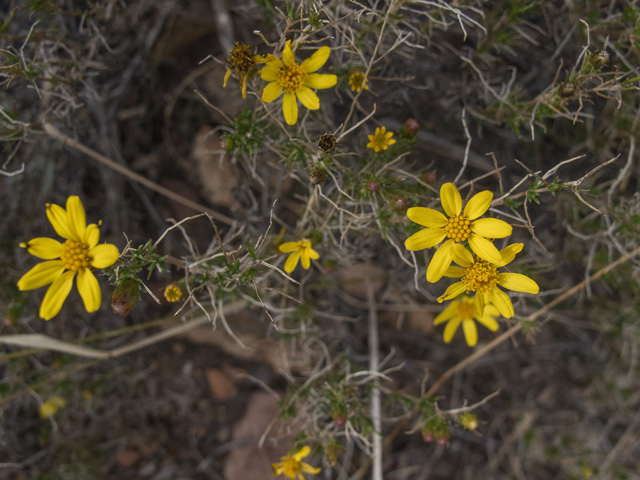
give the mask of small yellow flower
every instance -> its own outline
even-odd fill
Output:
[[[497,269],[504,266],[512,261],[517,253],[523,249],[523,243],[516,243],[508,246],[500,251],[501,260],[494,264],[473,256],[469,250],[459,244],[454,244],[450,250],[453,261],[462,267],[450,266],[446,271],[445,276],[453,278],[460,278],[462,280],[450,286],[440,298],[436,299],[440,302],[452,299],[465,292],[475,292],[475,305],[480,316],[484,317],[485,305],[491,303],[495,306],[499,313],[506,318],[511,318],[514,314],[513,304],[510,299],[498,286],[517,292],[536,294],[539,292],[539,287],[535,281],[524,275],[516,273],[499,273]]]
[[[359,92],[363,89],[367,90],[369,89],[368,85],[368,81],[363,72],[357,71],[350,75],[349,82],[350,87],[351,91],[355,91]]]
[[[427,269],[426,279],[430,282],[437,282],[444,274],[452,262],[451,247],[458,242],[468,241],[469,245],[475,254],[488,262],[496,264],[501,261],[501,254],[489,239],[502,238],[509,236],[512,232],[512,227],[505,221],[493,218],[477,219],[489,209],[494,195],[488,191],[482,191],[473,196],[462,211],[462,200],[458,189],[451,183],[445,183],[440,190],[440,196],[443,209],[449,218],[440,212],[433,209],[421,207],[415,207],[408,209],[407,216],[410,220],[426,228],[414,234],[405,241],[405,248],[411,251],[416,251],[435,246],[447,238],[434,254]]]
[[[165,288],[164,295],[165,299],[169,302],[175,302],[179,301],[182,297],[182,291],[180,287],[176,284],[172,283]]]
[[[298,480],[304,480],[302,473],[317,474],[321,472],[321,469],[312,467],[308,464],[301,462],[302,459],[309,455],[311,450],[309,446],[303,446],[298,452],[290,456],[281,457],[282,462],[272,464],[273,471],[275,476],[283,475],[289,479]]]
[[[233,48],[230,52],[227,61],[228,67],[224,79],[223,88],[226,88],[228,80],[232,73],[235,73],[241,83],[242,97],[246,99],[247,83],[248,77],[250,76],[254,69],[257,62],[256,60],[261,58],[253,54],[250,46],[241,42],[236,41]]]
[[[263,90],[262,100],[267,103],[273,102],[284,92],[282,104],[284,117],[287,124],[293,125],[297,122],[298,114],[298,107],[296,98],[309,110],[319,110],[320,100],[312,89],[325,89],[334,86],[337,82],[336,75],[314,73],[326,63],[331,51],[330,47],[324,46],[315,51],[311,56],[300,64],[296,62],[290,46],[291,41],[286,41],[281,60],[274,57],[266,61],[266,66],[260,71],[260,75],[263,80],[269,82]]]
[[[367,145],[368,148],[373,149],[377,153],[384,150],[388,150],[388,147],[396,143],[396,140],[392,138],[394,134],[390,131],[391,132],[386,132],[386,126],[376,128],[374,135],[368,135],[369,141]]]
[[[85,210],[78,196],[70,196],[67,200],[65,209],[55,204],[47,204],[46,214],[57,234],[67,240],[63,244],[54,239],[43,237],[35,238],[26,243],[21,243],[20,247],[27,248],[29,253],[46,261],[38,264],[21,277],[17,284],[20,290],[32,290],[51,284],[42,302],[39,313],[41,318],[48,320],[58,314],[73,285],[73,280],[77,273],[77,287],[87,312],[95,312],[101,305],[101,292],[99,284],[90,267],[101,269],[111,266],[119,258],[119,252],[116,246],[111,244],[98,244],[100,232],[97,224],[86,225]]]
[[[46,401],[41,404],[38,410],[39,416],[44,419],[46,418],[53,417],[57,412],[61,408],[65,407],[67,403],[65,399],[58,396],[53,396]]]
[[[447,344],[451,341],[461,323],[466,341],[471,348],[476,345],[478,336],[475,322],[477,321],[493,332],[497,331],[498,324],[494,317],[499,315],[499,311],[492,305],[486,305],[483,315],[479,315],[475,303],[471,297],[466,296],[452,302],[434,319],[434,325],[439,325],[446,322],[447,324],[444,331],[444,340]]]
[[[295,269],[300,259],[302,260],[302,265],[304,269],[310,269],[310,259],[318,259],[319,255],[311,246],[311,242],[305,239],[295,242],[285,242],[279,246],[279,251],[283,253],[287,253],[291,252],[291,255],[286,260],[284,268],[285,272],[289,274]]]

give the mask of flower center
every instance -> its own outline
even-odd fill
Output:
[[[350,79],[350,83],[353,88],[359,91],[363,88],[365,81],[365,77],[363,73],[361,72],[356,72],[351,75]]]
[[[467,239],[471,233],[471,229],[470,225],[471,221],[464,215],[459,216],[450,218],[447,225],[446,224],[445,230],[447,237],[459,242],[463,241]]]
[[[496,268],[487,262],[482,260],[477,260],[472,266],[467,268],[465,275],[462,280],[469,291],[484,293],[488,293],[496,287],[498,274]]]
[[[62,252],[60,257],[64,264],[65,269],[71,270],[75,272],[82,268],[86,268],[90,265],[89,261],[88,248],[82,244],[68,239],[63,245]]]
[[[288,92],[297,92],[305,86],[307,78],[307,74],[298,63],[293,63],[292,65],[284,66],[280,71],[278,80],[281,86]]]
[[[288,458],[284,460],[283,469],[283,474],[289,478],[294,479],[301,471],[301,463],[293,458]]]
[[[464,320],[473,319],[475,316],[476,310],[475,303],[471,302],[462,301],[458,306],[457,311],[458,317]]]
[[[235,42],[234,47],[231,51],[227,61],[233,68],[238,75],[245,74],[245,75],[251,72],[255,65],[255,59],[250,46],[240,42]]]
[[[375,146],[385,150],[388,145],[388,141],[385,134],[383,133],[379,133],[374,135],[373,142]]]

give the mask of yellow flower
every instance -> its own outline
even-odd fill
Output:
[[[511,318],[514,314],[513,304],[510,299],[497,285],[513,291],[534,294],[539,293],[539,287],[536,282],[522,274],[514,273],[499,273],[497,269],[504,266],[512,261],[517,253],[523,249],[523,243],[516,243],[508,246],[500,251],[501,260],[495,263],[491,263],[473,256],[469,250],[459,244],[454,244],[450,250],[453,261],[462,267],[451,266],[446,270],[445,277],[460,278],[462,280],[450,286],[442,296],[438,298],[438,302],[452,299],[465,292],[476,292],[475,299],[475,304],[479,315],[484,316],[485,305],[492,303],[497,309],[500,314],[506,318]]]
[[[490,263],[498,264],[502,259],[500,253],[489,239],[502,238],[509,236],[512,232],[512,227],[504,221],[493,218],[477,219],[489,209],[494,195],[488,191],[482,191],[472,197],[462,212],[462,200],[458,189],[451,183],[445,183],[440,190],[440,195],[442,206],[448,217],[436,210],[422,207],[415,207],[408,209],[407,216],[410,220],[427,228],[416,233],[405,241],[405,247],[412,252],[432,247],[447,239],[435,252],[427,269],[426,279],[430,282],[437,282],[444,274],[452,262],[451,247],[458,242],[468,241],[471,248],[476,255]]]
[[[228,80],[230,77],[232,72],[236,74],[240,81],[242,93],[242,97],[246,99],[247,82],[248,78],[254,70],[257,58],[261,58],[254,55],[251,50],[250,46],[241,42],[236,41],[233,48],[230,52],[227,61],[228,67],[224,79],[223,88],[226,88]]]
[[[359,92],[363,89],[367,90],[369,89],[368,85],[368,81],[366,78],[364,72],[356,71],[350,75],[349,82],[350,87],[351,91],[355,91]]]
[[[310,259],[318,259],[319,255],[311,246],[311,242],[305,239],[295,242],[286,242],[280,245],[279,252],[286,253],[292,252],[290,256],[286,260],[284,268],[285,272],[289,274],[295,269],[300,258],[302,261],[302,265],[304,269],[309,269],[310,265]]]
[[[179,301],[182,297],[182,291],[180,287],[176,284],[172,283],[165,288],[164,295],[167,301],[172,303]]]
[[[386,132],[386,126],[376,128],[374,135],[368,135],[369,141],[367,145],[368,148],[373,149],[377,153],[384,150],[387,150],[389,146],[395,144],[396,140],[392,138],[394,134],[391,132]]]
[[[311,450],[309,446],[303,446],[299,451],[291,456],[281,457],[282,462],[272,464],[273,471],[275,476],[283,475],[289,479],[300,480],[304,480],[302,473],[319,474],[322,469],[312,467],[308,464],[301,462],[302,459],[309,455]]]
[[[287,124],[292,125],[297,122],[298,114],[298,107],[296,97],[309,110],[319,110],[320,102],[318,97],[312,89],[325,89],[334,86],[337,82],[336,75],[314,73],[325,64],[330,54],[331,49],[326,46],[320,48],[300,64],[296,62],[290,46],[291,41],[287,41],[282,54],[282,60],[272,57],[260,73],[262,79],[269,82],[263,90],[262,100],[267,103],[273,102],[284,92],[282,104],[284,117]]]
[[[65,399],[58,396],[54,396],[43,402],[40,406],[38,410],[39,415],[42,419],[51,417],[61,408],[65,407],[67,403]]]
[[[47,216],[57,234],[67,240],[63,244],[54,239],[43,237],[35,238],[26,243],[21,243],[20,247],[27,248],[29,253],[46,261],[38,264],[21,277],[17,285],[20,290],[32,290],[51,284],[42,302],[39,313],[41,318],[48,320],[57,315],[71,290],[74,278],[77,273],[77,287],[87,312],[95,312],[101,305],[101,291],[97,280],[90,268],[102,269],[111,265],[119,258],[119,252],[116,246],[111,244],[98,244],[100,232],[97,224],[86,225],[85,210],[78,196],[70,196],[67,200],[65,209],[55,204],[47,204]]]
[[[447,344],[451,341],[461,323],[466,341],[471,348],[477,344],[477,330],[475,322],[477,321],[493,332],[497,331],[498,324],[494,317],[499,315],[499,311],[492,305],[486,305],[483,315],[479,315],[476,305],[471,297],[465,296],[458,300],[453,301],[434,319],[434,325],[438,325],[447,322],[444,332],[444,340]]]

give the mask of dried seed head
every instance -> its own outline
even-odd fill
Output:
[[[236,41],[233,48],[230,52],[227,61],[229,65],[239,77],[242,74],[248,75],[255,66],[255,58],[250,46],[244,43]]]
[[[605,66],[608,62],[610,58],[610,54],[605,50],[600,50],[590,54],[588,60],[589,62],[594,68],[599,69]]]
[[[577,87],[575,83],[571,82],[563,82],[565,83],[561,83],[558,87],[558,95],[563,98],[567,98],[573,96],[577,89]]]
[[[326,152],[330,152],[334,150],[336,146],[336,139],[334,135],[326,133],[322,135],[318,141],[318,146],[322,151]]]
[[[319,165],[314,166],[309,168],[307,175],[310,183],[314,185],[319,185],[325,182],[328,178],[328,174],[323,166]]]

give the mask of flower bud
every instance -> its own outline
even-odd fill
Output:
[[[417,134],[419,130],[419,123],[415,119],[409,118],[405,123],[401,129],[399,135],[404,138],[413,139]]]
[[[135,279],[128,278],[119,282],[112,294],[112,300],[111,305],[113,313],[124,317],[130,313],[140,299],[140,292],[138,287],[138,283]]]
[[[477,418],[473,413],[469,412],[464,412],[459,418],[461,425],[468,430],[472,431],[476,430],[479,424]]]

